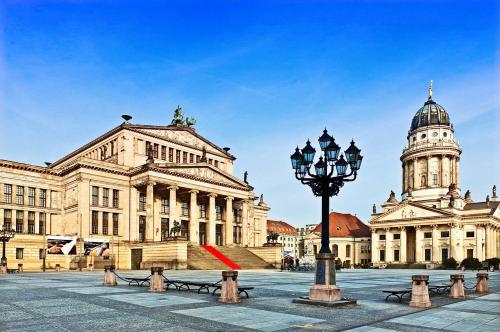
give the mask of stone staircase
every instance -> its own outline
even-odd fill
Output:
[[[260,269],[273,268],[272,266],[245,248],[238,247],[224,248],[226,247],[213,246],[219,251],[228,258],[243,269]],[[197,245],[188,245],[188,269],[213,270],[226,270],[230,268],[210,253]]]

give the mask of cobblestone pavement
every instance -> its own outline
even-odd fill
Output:
[[[335,331],[339,330],[358,331],[435,331],[440,329],[454,331],[500,331],[500,272],[490,273],[490,291],[489,295],[479,296],[468,290],[466,300],[452,300],[443,295],[431,297],[432,308],[424,310],[409,307],[408,303],[386,302],[381,290],[411,287],[411,274],[430,274],[430,284],[449,284],[449,275],[457,272],[440,270],[344,270],[338,273],[338,284],[343,296],[358,299],[358,305],[341,308],[328,308],[292,303],[292,299],[306,295],[313,279],[313,273],[283,272],[269,270],[239,271],[239,284],[243,286],[255,286],[248,299],[242,299],[241,304],[231,305],[218,303],[216,296],[194,292],[170,290],[164,293],[150,293],[146,287],[130,287],[120,280],[117,287],[102,287],[103,272],[68,272],[28,273],[0,276],[0,331],[199,331]],[[167,277],[173,279],[208,281],[217,281],[221,279],[221,271],[164,271]],[[148,271],[117,272],[123,276],[147,277]],[[466,287],[475,285],[475,272],[465,272]]]

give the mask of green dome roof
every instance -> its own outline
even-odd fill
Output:
[[[431,97],[429,98],[422,107],[418,110],[413,118],[411,125],[410,131],[414,131],[418,128],[433,125],[445,125],[450,126],[450,121],[449,116],[445,109],[440,105],[433,101]]]

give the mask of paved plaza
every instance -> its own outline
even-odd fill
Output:
[[[325,308],[292,303],[292,299],[306,295],[313,278],[313,273],[300,273],[259,270],[255,271],[240,271],[239,284],[243,286],[254,286],[250,299],[243,299],[238,305],[220,304],[214,296],[192,292],[170,290],[164,293],[150,293],[146,287],[130,287],[120,280],[118,287],[102,287],[103,271],[93,272],[29,273],[0,276],[0,331],[215,331],[334,331],[338,330],[359,331],[434,331],[440,329],[454,331],[500,331],[500,273],[490,273],[490,294],[478,296],[469,291],[465,301],[452,300],[444,296],[433,296],[431,300],[433,304],[432,308],[426,310],[410,308],[407,303],[386,302],[381,290],[411,287],[411,274],[429,274],[431,284],[448,284],[451,271],[393,270],[343,270],[338,275],[338,283],[344,297],[358,299],[358,305],[341,308]],[[221,277],[221,271],[165,271],[165,275],[172,279],[208,281],[218,281]],[[146,277],[148,271],[117,272],[124,276]],[[466,287],[475,284],[475,272],[465,272]]]

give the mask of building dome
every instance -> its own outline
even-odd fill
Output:
[[[413,118],[411,125],[410,131],[414,131],[418,128],[433,125],[443,125],[450,126],[450,122],[449,115],[443,107],[432,100],[431,95],[422,107],[418,110]]]

